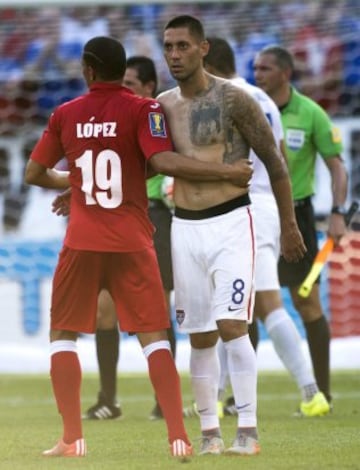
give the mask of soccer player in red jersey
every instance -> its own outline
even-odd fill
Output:
[[[98,293],[103,287],[110,292],[115,304],[121,330],[137,335],[148,363],[149,375],[166,422],[171,454],[176,457],[185,458],[193,452],[183,422],[180,383],[166,333],[169,323],[153,241],[153,227],[147,215],[148,204],[145,181],[148,162],[156,172],[189,179],[212,181],[216,180],[231,181],[246,188],[252,172],[248,159],[241,159],[237,164],[205,163],[174,152],[161,105],[153,99],[141,98],[121,86],[126,66],[126,56],[122,45],[117,40],[107,37],[96,37],[85,43],[82,59],[83,74],[90,92],[58,107],[50,117],[47,128],[33,150],[26,168],[25,179],[27,183],[54,189],[66,189],[70,187],[72,192],[69,222],[53,281],[50,334],[51,378],[57,405],[63,421],[63,436],[53,448],[44,452],[44,456],[65,456],[80,457],[86,455],[86,444],[83,436],[80,407],[81,368],[76,350],[76,342],[79,332],[90,333],[95,332]],[[55,171],[54,166],[64,156],[67,160],[69,172]]]

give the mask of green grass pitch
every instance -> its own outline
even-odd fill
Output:
[[[168,451],[164,421],[151,422],[148,417],[154,403],[152,390],[145,375],[123,375],[119,372],[118,387],[124,418],[114,421],[84,422],[84,432],[88,447],[88,456],[83,459],[43,458],[40,451],[52,446],[61,435],[61,421],[55,406],[49,378],[44,375],[0,375],[0,470],[51,470],[55,469],[94,470],[121,469],[126,470],[175,469],[184,464],[190,470],[202,469],[222,470],[226,469],[267,470],[360,470],[360,371],[333,372],[332,381],[334,400],[333,414],[323,418],[301,419],[291,417],[299,402],[298,391],[288,375],[284,373],[260,373],[258,387],[259,396],[258,417],[258,426],[262,451],[260,455],[253,457],[216,456],[194,457],[190,463],[182,464],[171,459]],[[82,395],[83,410],[94,403],[98,388],[98,376],[85,374],[83,378]],[[225,417],[221,422],[223,435],[226,445],[230,444],[235,434],[236,422],[235,417]],[[198,418],[186,418],[186,425],[194,446],[198,448],[200,432]],[[182,375],[184,405],[191,403],[190,381],[188,375]]]

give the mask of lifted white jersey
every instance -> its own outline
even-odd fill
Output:
[[[255,226],[256,230],[257,254],[255,276],[255,291],[261,291],[276,290],[280,289],[278,278],[277,263],[280,252],[280,222],[276,202],[272,190],[268,174],[264,165],[252,149],[250,153],[250,158],[254,163],[253,167],[254,171],[250,186],[250,196],[254,213]],[[276,144],[279,148],[284,136],[279,109],[273,101],[264,91],[257,87],[250,84],[240,77],[230,80],[235,84],[245,90],[258,102],[264,113],[267,117],[272,129]]]
[[[261,89],[247,82],[242,78],[238,77],[231,80],[231,82],[248,92],[259,104],[267,118],[271,126],[276,143],[279,148],[280,142],[284,137],[280,114],[280,113],[274,101]],[[250,153],[250,158],[254,163],[254,172],[250,186],[250,195],[253,193],[261,193],[272,194],[271,184],[265,166],[252,149]]]

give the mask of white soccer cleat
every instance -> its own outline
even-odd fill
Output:
[[[202,440],[199,455],[219,455],[223,453],[225,449],[225,446],[222,438],[217,436],[202,436]]]
[[[228,455],[232,455],[247,456],[256,455],[260,453],[260,447],[257,439],[253,438],[253,437],[242,434],[235,439],[231,447],[224,452]]]

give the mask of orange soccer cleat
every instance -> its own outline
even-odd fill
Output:
[[[43,456],[48,457],[82,457],[86,456],[87,449],[85,440],[82,438],[77,440],[70,444],[67,444],[61,439],[52,449],[46,450],[42,453]]]
[[[172,456],[179,459],[179,460],[184,462],[188,460],[193,454],[193,448],[191,444],[190,445],[181,439],[175,439],[170,445],[170,451]]]

